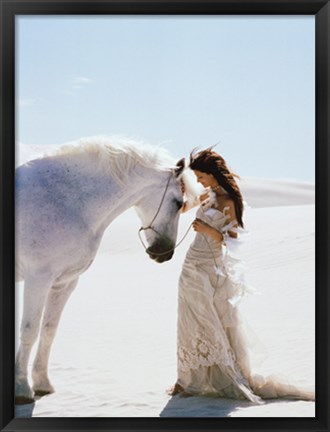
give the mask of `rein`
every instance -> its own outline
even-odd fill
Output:
[[[169,185],[172,175],[170,174],[159,206],[152,220],[148,226],[146,227],[140,227],[138,231],[138,235],[142,245],[146,251],[147,247],[143,241],[142,237],[141,236],[141,231],[147,230],[150,229],[156,233],[157,235],[162,236],[152,225],[156,219],[160,211],[164,201]],[[158,253],[154,252],[151,254],[159,256],[164,255],[170,252],[175,250],[184,240],[188,233],[192,225],[192,223],[191,223],[183,237],[175,246],[171,248],[164,252]]]
[[[152,220],[148,226],[146,227],[141,227],[140,226],[139,233],[144,230],[150,229],[152,230],[159,235],[162,235],[158,232],[152,226],[152,225],[156,219],[159,213],[164,201],[166,193],[168,189],[170,180],[171,179],[171,175],[170,175],[167,182],[162,198],[159,206]]]

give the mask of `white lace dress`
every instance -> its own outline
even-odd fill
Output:
[[[189,394],[215,394],[221,397],[240,399],[247,399],[255,403],[261,403],[264,398],[286,397],[300,399],[314,400],[314,392],[297,388],[285,382],[280,382],[272,377],[265,378],[259,375],[252,375],[250,366],[249,343],[244,324],[237,306],[237,301],[250,290],[244,280],[244,270],[240,262],[230,254],[226,246],[220,246],[218,242],[210,237],[197,232],[186,256],[179,282],[178,327],[177,337],[178,375],[177,383]],[[197,217],[222,232],[228,229],[226,213],[213,208],[204,209],[200,207],[197,212]]]

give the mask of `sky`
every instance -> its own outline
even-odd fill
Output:
[[[56,16],[22,16],[16,16],[16,130],[17,142],[33,145],[58,145],[84,137],[100,135],[121,135],[166,148],[175,158],[187,157],[194,147],[204,148],[217,144],[215,148],[227,161],[232,170],[241,176],[282,179],[291,179],[314,182],[315,170],[315,18],[311,16]]]

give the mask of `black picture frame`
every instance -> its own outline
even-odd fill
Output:
[[[289,431],[294,430],[329,431],[329,318],[329,218],[329,164],[330,93],[329,89],[330,9],[329,0],[195,0],[190,1],[160,0],[34,0],[0,0],[1,60],[1,73],[0,80],[1,90],[0,195],[0,281],[0,318],[1,322],[0,345],[0,421],[1,431],[120,431],[180,431],[184,430],[195,431]],[[316,355],[316,418],[137,418],[14,418],[14,359],[15,345],[14,338],[15,322],[14,267],[15,240],[14,233],[14,183],[15,147],[15,15],[48,15],[64,15],[131,14],[203,15],[207,14],[256,15],[314,15],[316,23],[316,208],[316,329],[317,336]]]

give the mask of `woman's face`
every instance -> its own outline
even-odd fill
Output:
[[[217,180],[216,180],[212,174],[208,174],[197,170],[194,170],[194,173],[196,177],[198,182],[202,184],[202,186],[206,188],[209,187],[216,187],[218,184]]]

